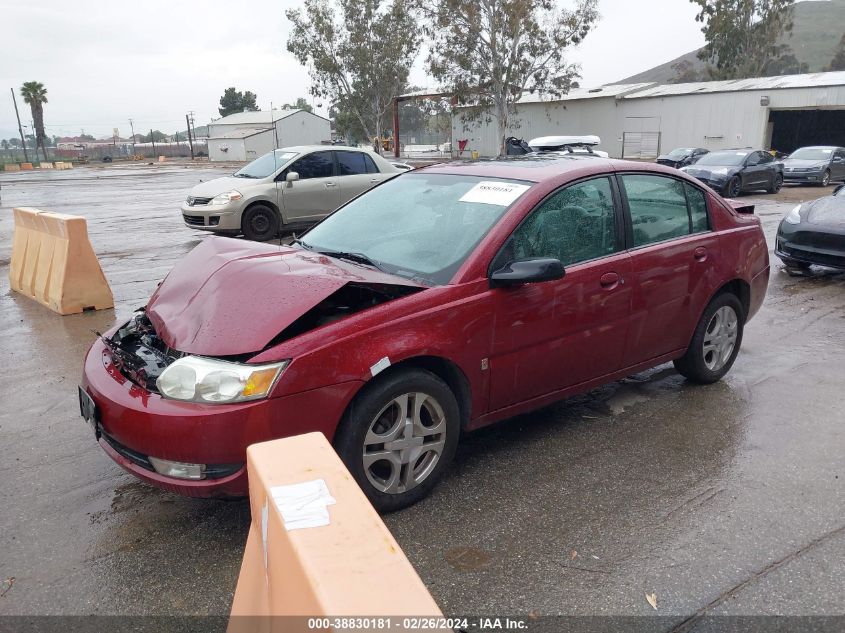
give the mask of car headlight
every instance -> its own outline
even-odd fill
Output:
[[[233,191],[226,192],[213,197],[210,202],[211,205],[223,205],[240,199],[244,196],[237,190],[231,190]]]
[[[196,356],[185,356],[173,362],[161,373],[156,382],[159,392],[168,399],[206,403],[228,403],[248,401],[267,397],[279,376],[288,365],[289,361],[260,365],[235,363]]]
[[[725,168],[717,168],[711,171],[714,176],[725,177],[729,174],[729,169]]]
[[[800,215],[801,204],[797,205],[786,215],[785,220],[787,223],[794,224],[800,224],[801,220]]]

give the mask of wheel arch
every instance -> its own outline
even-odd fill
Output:
[[[471,418],[472,410],[472,396],[470,383],[465,374],[457,364],[441,356],[425,355],[410,357],[396,363],[379,373],[364,384],[360,388],[347,406],[344,417],[360,395],[371,385],[387,376],[391,376],[404,370],[411,369],[420,369],[430,372],[445,382],[450,389],[455,395],[460,413],[460,425],[462,430],[466,428]]]
[[[712,296],[708,302],[708,304],[719,295],[729,292],[735,295],[739,299],[743,309],[743,322],[747,320],[750,308],[751,296],[751,285],[746,281],[739,278],[735,278],[721,286]]]
[[[278,205],[270,200],[266,199],[256,199],[247,204],[243,209],[241,213],[241,221],[243,221],[243,217],[246,212],[250,209],[256,206],[265,206],[270,208],[279,216],[280,225],[283,224],[283,219]]]

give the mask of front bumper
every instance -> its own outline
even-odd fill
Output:
[[[184,495],[197,497],[242,496],[247,494],[246,449],[251,444],[319,430],[331,440],[345,409],[362,383],[353,381],[270,399],[226,405],[209,405],[168,400],[130,381],[113,363],[110,352],[99,338],[88,352],[84,365],[82,387],[93,399],[97,409],[96,436],[104,451],[125,470],[150,484]],[[191,480],[162,476],[143,464],[148,456],[174,461],[228,467],[228,473],[221,477]]]
[[[186,226],[196,229],[219,232],[238,232],[241,228],[241,210],[239,206],[230,204],[226,205],[198,205],[192,206],[183,201],[181,208],[182,215]]]
[[[790,260],[841,269],[845,269],[845,234],[807,230],[804,225],[797,225],[802,228],[790,230],[783,230],[783,222],[776,237],[775,255],[782,259]]]
[[[784,172],[783,176],[785,183],[801,183],[816,184],[822,182],[823,172]]]

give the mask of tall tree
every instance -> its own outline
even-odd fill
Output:
[[[0,145],[2,145],[2,149],[4,150],[8,150],[10,146],[10,144],[8,140],[4,139],[1,142],[0,140]]]
[[[836,71],[845,70],[845,35],[844,33],[838,44],[834,56],[826,70],[829,71]]]
[[[47,157],[45,142],[46,136],[44,128],[43,105],[47,103],[47,89],[42,83],[35,81],[30,81],[25,83],[21,86],[20,93],[26,103],[30,105],[35,130],[36,142],[36,152],[39,145],[41,147],[45,162]]]
[[[597,0],[577,0],[573,9],[558,8],[554,0],[424,0],[429,19],[428,30],[433,39],[428,60],[431,74],[463,104],[472,104],[464,118],[477,118],[488,112],[497,119],[500,156],[505,153],[505,137],[509,129],[515,106],[527,92],[537,92],[555,97],[565,94],[579,76],[580,66],[567,62],[565,55],[566,49],[581,42],[598,19]]]
[[[337,110],[354,116],[368,139],[382,135],[383,122],[391,107],[392,99],[405,88],[409,72],[417,52],[420,36],[410,0],[341,0],[331,3],[327,0],[305,0],[302,8],[284,12],[293,26],[286,48],[304,65],[309,67],[312,83],[311,92],[314,96],[326,98]]]
[[[224,94],[220,98],[218,111],[220,115],[224,117],[229,115],[246,111],[257,111],[257,95],[250,91],[241,92],[237,91],[235,87],[229,87],[224,90]]]
[[[302,97],[298,97],[294,103],[290,104],[285,104],[281,107],[291,109],[304,110],[308,112],[313,112],[313,108],[308,102],[306,98]]]
[[[699,58],[710,63],[709,73],[713,79],[728,79],[765,76],[767,66],[777,65],[790,66],[790,59],[779,60],[791,54],[789,45],[780,43],[782,36],[791,35],[793,24],[793,0],[689,0],[700,8],[695,20],[703,24],[702,29],[707,43],[699,53]]]

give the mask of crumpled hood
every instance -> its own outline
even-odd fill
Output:
[[[810,224],[823,225],[834,229],[838,231],[845,229],[845,196],[840,195],[838,196],[829,196],[819,199],[807,204],[802,214],[806,222]]]
[[[157,333],[168,346],[179,351],[210,356],[226,356],[253,353],[265,348],[272,339],[304,313],[348,283],[367,283],[397,286],[422,287],[406,279],[303,250],[222,237],[211,237],[206,239],[174,267],[150,299],[146,311]]]
[[[254,179],[242,178],[230,176],[216,178],[196,185],[191,189],[190,195],[194,197],[206,197],[211,198],[222,193],[224,193],[258,182]]]
[[[714,176],[717,178],[726,178],[736,173],[741,168],[736,166],[722,166],[714,165],[700,166],[694,163],[693,165],[682,168],[682,171],[692,176],[710,178]],[[728,170],[725,174],[723,170]]]

